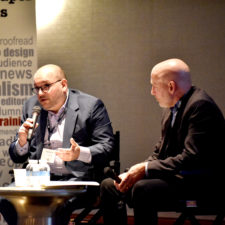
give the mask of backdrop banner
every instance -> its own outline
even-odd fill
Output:
[[[20,125],[23,105],[25,100],[29,98],[32,94],[31,89],[33,82],[33,75],[37,68],[36,39],[35,1],[36,0],[0,0],[0,186],[5,186],[11,183],[12,176],[8,173],[14,168],[19,167],[21,165],[13,163],[8,154],[8,149],[11,142],[13,140]]]

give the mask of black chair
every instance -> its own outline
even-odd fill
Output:
[[[202,202],[199,200],[182,200],[179,206],[174,210],[179,213],[180,213],[179,217],[175,221],[174,225],[184,225],[187,220],[189,220],[191,225],[200,225],[200,223],[196,216],[203,215],[210,215],[215,216],[215,218],[212,222],[212,225],[220,225],[225,224],[224,220],[225,214],[225,206],[220,204],[219,205],[214,201],[206,201]]]
[[[81,211],[74,219],[74,221],[76,225],[89,224],[96,224],[98,220],[99,220],[103,213],[102,214],[102,210],[100,207],[100,199],[98,195],[96,202],[94,204],[90,205],[83,209]],[[110,161],[110,167],[118,176],[120,172],[120,133],[121,132],[117,131],[116,132],[114,135],[115,142],[115,146],[113,159],[114,160]],[[90,216],[92,211],[94,211],[94,215],[93,213],[92,216]]]
[[[184,225],[186,221],[189,221],[191,225],[200,225],[200,220],[196,216],[212,216],[212,225],[220,225],[225,224],[224,217],[225,219],[225,198],[224,191],[225,187],[221,183],[221,186],[217,187],[217,191],[210,187],[206,187],[205,190],[200,190],[200,192],[192,192],[190,186],[186,184],[185,186],[186,190],[184,190],[181,197],[177,200],[175,204],[173,204],[166,209],[158,210],[162,212],[168,211],[166,212],[175,212],[179,213],[179,217],[175,220],[174,225]],[[195,191],[195,181],[190,184],[193,186]],[[212,180],[212,185],[214,183]],[[209,184],[210,186],[210,181]]]

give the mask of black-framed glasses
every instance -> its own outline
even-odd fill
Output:
[[[33,93],[37,95],[37,93],[38,95],[40,88],[42,92],[45,93],[49,91],[50,87],[58,82],[62,81],[60,80],[58,80],[54,82],[49,84],[46,84],[40,87],[34,87],[31,89]]]

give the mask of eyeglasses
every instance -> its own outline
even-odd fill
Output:
[[[49,84],[46,84],[40,87],[34,87],[31,89],[33,93],[37,95],[37,93],[38,95],[40,88],[43,93],[47,93],[52,85],[56,84],[56,83],[61,81],[62,80],[58,80],[54,82]]]

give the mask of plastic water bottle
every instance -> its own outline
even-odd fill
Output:
[[[31,187],[39,186],[39,167],[38,160],[28,160],[28,164],[26,168],[26,170],[27,182],[28,186],[33,186]]]
[[[49,165],[48,165],[46,160],[39,160],[39,181],[40,185],[47,185],[50,181],[50,169]]]

